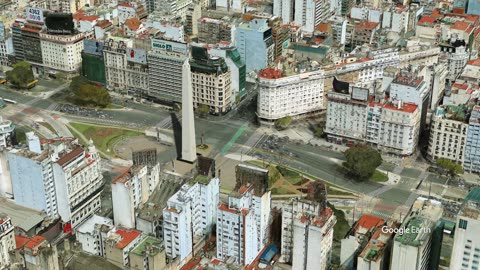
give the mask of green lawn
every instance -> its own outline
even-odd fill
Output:
[[[106,108],[107,109],[121,109],[125,108],[123,106],[111,103],[107,105]]]
[[[125,138],[144,135],[143,133],[136,131],[106,126],[99,126],[91,125],[84,123],[71,123],[71,126],[77,130],[82,134],[88,139],[92,139],[96,147],[101,151],[105,153],[114,153],[112,148],[115,144],[117,142],[123,138]]]
[[[292,194],[296,194],[294,193],[289,190],[282,187],[278,187],[276,188],[271,189],[272,195],[281,195]]]
[[[299,172],[294,171],[282,166],[278,165],[277,168],[278,170],[288,182],[294,185],[296,185],[302,181],[302,177]]]
[[[377,170],[376,169],[370,180],[376,182],[386,182],[388,181],[388,177],[387,174],[384,173]]]

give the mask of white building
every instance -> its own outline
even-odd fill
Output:
[[[299,1],[294,1],[295,5],[294,10],[294,16],[293,20],[296,25],[301,27],[303,32],[312,33],[316,30],[315,29],[320,23],[324,22],[328,19],[330,12],[330,0],[326,1],[318,0],[320,1],[312,0],[297,0]]]
[[[253,186],[247,187],[245,186],[239,189],[239,193],[234,196],[229,196],[228,200],[228,204],[219,204],[217,212],[217,257],[222,260],[234,258],[235,263],[246,266],[250,264],[255,259],[262,247],[258,247],[258,232],[255,212],[252,207]]]
[[[469,121],[465,149],[463,165],[464,169],[473,172],[480,172],[480,142],[479,138],[480,128],[480,106],[477,105],[473,107]]]
[[[453,250],[449,269],[452,270],[475,269],[479,266],[480,248],[480,189],[475,187],[467,196],[457,217],[457,224],[455,229]]]
[[[333,228],[336,222],[336,218],[330,208],[325,208],[314,216],[305,216],[301,213],[295,217],[293,225],[293,246],[292,269],[319,270],[326,270],[333,244]]]
[[[127,3],[122,3],[117,6],[118,14],[118,20],[119,26],[123,26],[126,20],[132,18],[137,17],[136,9],[134,5],[131,5]]]
[[[139,208],[140,205],[146,203],[150,195],[149,188],[147,170],[147,166],[137,166],[130,168],[113,180],[111,184],[112,188],[112,195],[113,209],[115,225],[127,228],[135,228],[135,210]]]
[[[441,238],[437,235],[442,233],[443,229],[438,224],[443,212],[442,206],[440,202],[420,197],[414,204],[411,211],[400,228],[405,232],[402,234],[397,234],[394,239],[393,249],[391,255],[391,259],[390,270],[424,270],[437,267],[431,263],[439,259],[440,254]]]
[[[12,224],[10,217],[0,213],[0,269],[5,270],[10,269],[12,259],[11,261],[9,252],[14,250],[16,247],[14,230],[14,226]]]
[[[264,69],[274,61],[274,42],[271,27],[269,27],[267,19],[258,19],[256,18],[247,23],[241,23],[237,28],[235,38],[235,43],[241,56],[242,61],[246,63],[246,73],[253,71],[257,72]]]
[[[352,7],[350,12],[352,20],[353,19],[374,22],[380,22],[382,15],[382,13],[380,9],[375,8],[371,8],[363,6],[355,6],[353,7]]]
[[[367,129],[367,109],[369,93],[368,89],[356,87],[352,87],[350,92],[346,93],[338,91],[332,91],[328,93],[327,120],[325,130],[328,140],[333,141],[342,141],[343,138],[361,141],[365,141]]]
[[[82,61],[81,54],[84,48],[83,41],[84,37],[83,33],[79,33],[71,35],[54,35],[40,32],[41,46],[43,62],[46,68],[58,71],[70,73],[76,72],[80,69]]]
[[[2,147],[6,147],[11,143],[12,135],[13,137],[13,132],[15,128],[15,124],[11,121],[7,119],[4,120],[2,116],[0,116],[0,148]]]
[[[97,256],[104,257],[105,255],[105,249],[104,242],[106,239],[107,234],[113,227],[113,221],[109,218],[93,215],[78,227],[76,231],[76,238],[78,242],[82,245],[82,250],[90,254]]]
[[[272,68],[268,68],[261,71],[258,76],[259,91],[257,105],[257,115],[261,123],[273,125],[275,120],[288,116],[295,118],[306,117],[319,113],[325,109],[324,74],[323,70],[308,71],[289,76],[283,76],[281,71]]]
[[[176,193],[167,201],[167,205],[163,211],[163,218],[164,222],[163,229],[163,236],[166,253],[168,257],[173,259],[178,257],[181,261],[187,257],[192,251],[194,244],[210,233],[216,221],[216,210],[219,198],[219,178],[214,178],[210,179],[206,176],[199,175],[191,182],[182,186],[180,190]]]
[[[62,221],[71,223],[72,227],[75,228],[95,212],[101,209],[101,193],[103,189],[103,176],[101,172],[100,157],[91,139],[88,147],[88,151],[78,144],[60,144],[57,150],[58,152],[53,158],[53,169],[57,206],[58,212]]]
[[[426,81],[430,81],[430,87],[432,92],[431,99],[430,110],[435,110],[439,104],[445,93],[446,79],[448,74],[448,70],[446,64],[440,63],[429,67],[426,71]]]
[[[470,54],[466,47],[466,42],[458,41],[454,39],[450,41],[452,42],[444,43],[440,44],[442,55],[440,61],[446,64],[448,69],[448,74],[447,79],[450,81],[454,81],[462,72],[462,71],[470,57]]]
[[[130,268],[130,259],[129,254],[144,238],[140,231],[114,227],[107,233],[106,238],[104,245],[105,249],[105,256],[107,260],[119,267],[124,269],[126,268]]]
[[[386,29],[393,32],[399,33],[403,33],[407,32],[408,28],[409,16],[409,10],[408,6],[393,5],[383,11],[382,25],[382,29]]]
[[[394,103],[386,101],[381,103],[377,102],[370,102],[368,106],[367,115],[367,131],[366,138],[367,142],[374,143],[379,148],[384,151],[401,155],[410,155],[414,153],[417,148],[420,130],[420,112],[417,105],[410,103],[405,103],[401,101],[397,101]]]
[[[245,1],[241,0],[216,0],[215,3],[216,8],[220,10],[224,9],[229,11],[230,12],[242,13],[244,10],[246,5]]]
[[[293,21],[294,15],[294,1],[282,0],[274,0],[273,5],[273,15],[276,16],[281,17],[284,24],[287,24]]]

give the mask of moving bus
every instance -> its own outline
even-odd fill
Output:
[[[33,89],[31,88],[35,87],[38,82],[38,80],[35,80],[33,81],[29,83],[28,83],[26,87],[29,89]]]

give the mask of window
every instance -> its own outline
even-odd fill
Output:
[[[463,229],[467,229],[467,224],[469,223],[465,220],[461,219],[459,221],[459,228]]]

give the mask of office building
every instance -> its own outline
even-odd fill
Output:
[[[172,102],[182,103],[182,67],[188,56],[187,44],[183,42],[170,41],[168,40],[152,39],[152,51],[149,51],[147,57],[149,66],[148,67],[148,79],[149,86],[148,95],[157,99]]]
[[[452,254],[449,269],[451,270],[474,269],[479,267],[480,247],[480,188],[476,188],[472,189],[465,199],[457,216],[454,238],[454,244],[452,250]]]
[[[257,103],[257,115],[261,124],[273,125],[277,119],[289,116],[296,118],[308,117],[322,112],[325,108],[324,71],[320,69],[302,66],[290,68],[284,72],[280,70],[272,68],[267,68],[261,71],[258,76],[259,92]],[[294,72],[298,69],[301,72]]]
[[[84,33],[76,33],[69,35],[55,35],[44,32],[40,32],[41,45],[41,49],[44,67],[50,72],[57,72],[55,71],[70,73],[75,73],[79,71],[81,67],[81,59],[82,61],[81,53],[83,50],[83,45]]]
[[[167,200],[167,205],[163,211],[163,236],[166,254],[170,259],[179,258],[181,262],[192,253],[194,244],[201,240],[211,232],[213,227],[216,222],[216,210],[219,198],[219,178],[210,178],[207,176],[199,175],[192,181],[182,186],[180,190]]]
[[[135,166],[128,169],[113,180],[111,184],[112,188],[112,194],[113,210],[115,225],[127,228],[135,228],[135,210],[139,208],[140,205],[146,203],[150,194],[149,190],[147,170],[147,166]]]
[[[230,72],[231,77],[232,101],[232,106],[234,106],[243,99],[247,95],[246,86],[246,65],[242,60],[237,48],[231,45],[224,45],[220,43],[213,46],[209,46],[209,50],[208,52],[210,56],[214,56],[223,57],[227,65]]]
[[[135,95],[142,96],[146,94],[149,88],[149,84],[147,60],[147,52],[141,49],[133,48],[133,41],[126,39],[116,39],[118,40],[108,39],[103,46],[103,54],[105,69],[105,76],[108,89],[123,93],[127,93]]]
[[[399,228],[403,230],[404,234],[397,234],[394,238],[390,269],[395,270],[418,270],[437,269],[438,267],[443,230],[440,220],[443,210],[441,203],[437,201],[419,197],[414,204],[410,212],[403,223]]]
[[[15,240],[14,227],[11,220],[6,214],[0,213],[0,269],[3,270],[9,269],[11,265],[10,252],[16,249],[16,245]]]
[[[477,105],[473,107],[468,123],[468,124],[463,162],[463,166],[466,171],[473,172],[480,172],[480,143],[479,139],[480,127],[480,106]]]
[[[268,24],[268,19],[254,19],[248,23],[242,23],[237,27],[235,41],[237,48],[242,60],[246,65],[246,69],[247,73],[253,71],[257,72],[264,69],[274,61],[274,45],[272,31]]]
[[[231,110],[232,106],[232,92],[231,73],[226,63],[224,58],[216,56],[209,56],[207,48],[202,47],[192,47],[192,57],[190,61],[191,75],[192,80],[193,100],[194,107],[197,108],[202,105],[208,106],[210,114],[224,114]]]

